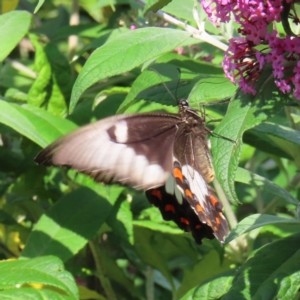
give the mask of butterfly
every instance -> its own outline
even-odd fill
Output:
[[[129,185],[138,190],[144,190],[149,201],[160,209],[162,215],[165,220],[173,220],[182,230],[191,232],[196,242],[201,244],[202,238],[212,239],[216,237],[222,244],[229,231],[227,222],[222,212],[222,205],[217,198],[209,184],[214,178],[214,172],[208,144],[207,136],[213,132],[205,126],[205,114],[198,115],[197,111],[190,107],[187,100],[179,100],[179,114],[163,113],[154,112],[112,116],[82,127],[62,137],[41,151],[35,159],[36,163],[47,165],[68,166],[93,178],[97,182],[112,183],[117,182],[125,185]],[[173,189],[167,188],[167,182],[171,178],[177,187]]]

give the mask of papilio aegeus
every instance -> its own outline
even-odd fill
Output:
[[[199,116],[196,110],[189,107],[187,100],[180,100],[178,114],[162,113],[144,113],[113,116],[85,126],[59,139],[40,152],[35,159],[37,163],[45,165],[61,165],[71,167],[92,177],[97,181],[107,183],[119,182],[146,191],[146,195],[150,202],[159,208],[165,220],[173,220],[181,228],[186,231],[191,231],[196,242],[200,244],[203,237],[210,239],[215,237],[222,243],[228,232],[228,224],[222,212],[222,206],[215,195],[212,188],[208,184],[214,179],[214,173],[207,141],[207,135],[212,132],[206,127],[204,115]],[[180,204],[175,195],[166,191],[165,186],[169,176],[173,176],[184,200]]]

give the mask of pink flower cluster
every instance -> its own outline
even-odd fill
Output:
[[[298,63],[300,56],[300,38],[296,37],[287,36],[283,38],[279,37],[277,31],[268,32],[268,25],[273,22],[281,22],[281,13],[284,8],[283,5],[289,5],[290,0],[205,0],[200,0],[204,9],[213,23],[218,26],[220,22],[228,22],[231,14],[240,26],[238,31],[242,36],[231,39],[228,49],[225,54],[223,65],[226,76],[233,82],[238,84],[247,93],[255,94],[254,84],[259,77],[260,71],[267,62],[272,68],[276,86],[284,93],[289,93],[294,86],[294,96],[300,100],[300,62]]]

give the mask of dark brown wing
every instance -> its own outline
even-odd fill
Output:
[[[137,189],[147,189],[164,185],[172,169],[172,156],[174,139],[177,128],[176,126],[181,119],[178,115],[153,113],[145,113],[147,114],[125,115],[121,115],[105,119],[83,127],[61,138],[50,145],[39,153],[35,160],[38,163],[46,165],[62,165],[69,166],[92,177],[97,181],[109,183],[114,182],[118,182],[130,185]]]
[[[187,130],[187,127],[180,125],[175,138],[173,162],[173,173],[179,188],[182,192],[185,198],[191,206],[201,222],[211,227],[216,237],[220,242],[224,242],[225,235],[227,236],[229,228],[226,220],[222,212],[222,205],[215,196],[212,188],[207,184],[213,180],[214,174],[206,139],[205,140],[206,133],[196,129],[194,130]]]

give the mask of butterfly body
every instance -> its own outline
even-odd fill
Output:
[[[108,183],[117,182],[131,186],[137,189],[145,190],[148,200],[159,208],[164,218],[174,220],[177,225],[186,231],[191,231],[196,241],[200,244],[202,237],[212,238],[215,236],[222,243],[228,232],[228,226],[225,218],[222,213],[222,206],[214,194],[212,189],[208,184],[215,178],[207,140],[207,135],[211,132],[205,125],[205,118],[189,107],[187,100],[180,100],[178,114],[158,113],[145,113],[110,117],[85,126],[59,139],[38,154],[35,161],[45,165],[63,165],[71,167],[94,178],[96,181]],[[183,197],[183,204],[177,201],[175,194],[167,193],[164,187],[170,175],[174,177],[177,186]]]

